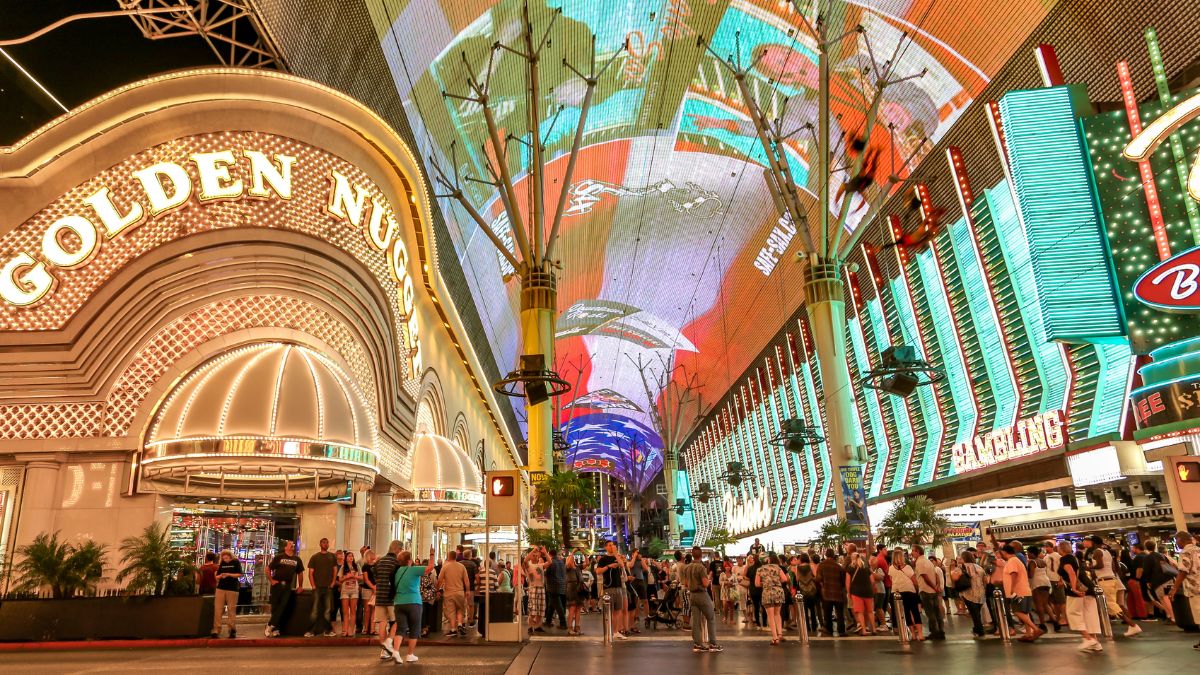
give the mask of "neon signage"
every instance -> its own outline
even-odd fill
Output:
[[[1135,283],[1133,288],[1134,296],[1142,303],[1161,310],[1182,312],[1200,311],[1200,247],[1196,247],[1179,254],[1164,261],[1144,273]]]
[[[735,535],[761,529],[770,525],[772,520],[772,511],[767,493],[764,491],[742,502],[737,499],[733,493],[725,492],[722,498],[722,510],[730,533]]]
[[[1149,124],[1126,145],[1123,154],[1127,159],[1138,162],[1147,161],[1160,144],[1167,139],[1182,126],[1200,115],[1200,93],[1179,103]],[[1187,183],[1188,194],[1194,199],[1200,201],[1200,161],[1194,161],[1189,173]],[[1196,158],[1200,160],[1200,152]]]
[[[1065,415],[1060,409],[1019,420],[1016,424],[998,429],[986,434],[978,435],[967,441],[954,444],[953,457],[955,469],[959,474],[992,466],[1015,459],[1065,447],[1067,439]]]
[[[130,172],[128,179],[137,185],[136,197],[127,203],[116,203],[111,186],[103,185],[82,199],[83,207],[52,222],[43,234],[40,249],[15,252],[0,267],[0,297],[10,307],[25,308],[34,306],[51,296],[61,275],[88,266],[108,241],[114,240],[152,220],[180,210],[195,202],[202,204],[243,200],[293,200],[293,175],[298,168],[296,157],[281,153],[266,153],[250,148],[233,148],[189,154],[186,163],[160,162]],[[371,249],[385,256],[390,274],[399,287],[401,313],[408,329],[414,374],[420,371],[419,330],[414,312],[415,288],[409,269],[411,259],[392,208],[376,186],[369,181],[355,182],[335,169],[328,170],[328,194],[323,197],[323,211],[340,223],[359,231]]]

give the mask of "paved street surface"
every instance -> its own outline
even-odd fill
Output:
[[[1200,654],[1192,649],[1198,636],[1149,625],[1142,636],[1104,643],[1104,653],[1084,654],[1076,651],[1077,637],[1044,639],[1035,644],[1012,643],[1006,646],[998,640],[973,641],[956,637],[941,643],[925,642],[903,651],[894,638],[857,638],[813,640],[807,649],[793,640],[772,648],[765,633],[752,640],[747,634],[722,641],[727,650],[720,654],[692,654],[690,640],[634,638],[606,648],[596,640],[573,642],[554,640],[539,640],[528,645],[509,670],[509,675],[552,673],[602,674],[613,673],[687,673],[691,675],[715,675],[853,672],[926,675],[932,672],[1010,675],[1023,672],[1049,672],[1059,675],[1110,673],[1167,673],[1200,672]]]
[[[222,672],[227,674],[260,673],[264,674],[349,673],[397,672],[400,668],[409,673],[490,675],[504,673],[520,648],[516,646],[446,647],[433,646],[423,649],[418,647],[419,663],[401,666],[378,660],[379,649],[372,647],[318,647],[296,648],[274,647],[227,649],[201,648],[169,649],[150,649],[0,653],[0,672],[13,675],[29,673],[53,673],[57,675],[75,675],[109,673],[179,673]]]

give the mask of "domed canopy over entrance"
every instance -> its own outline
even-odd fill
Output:
[[[141,475],[144,489],[172,493],[238,495],[306,500],[335,499],[372,485],[378,470],[376,422],[356,386],[336,362],[304,346],[281,343],[262,343],[230,351],[204,364],[180,383],[165,400],[147,437]]]
[[[481,512],[483,502],[481,473],[475,463],[465,451],[443,436],[428,434],[419,434],[414,441],[412,465],[412,488],[415,498],[396,502],[399,507],[404,512],[429,514],[440,524],[469,520]]]

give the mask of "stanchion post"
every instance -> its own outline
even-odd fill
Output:
[[[1115,640],[1110,616],[1109,616],[1106,597],[1103,592],[1098,590],[1096,596],[1096,602],[1101,632],[1105,639],[1110,640]]]
[[[613,641],[612,606],[612,596],[606,593],[602,597],[602,636],[603,644],[607,646],[611,645]]]
[[[1010,628],[1008,623],[1007,614],[1005,610],[1003,594],[1002,590],[996,589],[993,593],[993,617],[1003,643],[1007,644],[1011,642]]]
[[[898,639],[901,646],[905,646],[909,645],[910,639],[903,606],[902,594],[898,591],[893,593],[893,621]]]
[[[797,593],[795,597],[796,611],[799,641],[802,646],[808,646],[810,643],[809,631],[807,625],[807,612],[805,602],[805,596],[801,593]]]

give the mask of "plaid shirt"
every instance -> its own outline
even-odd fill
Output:
[[[562,559],[555,557],[545,571],[545,588],[548,593],[565,594],[566,590],[566,571],[565,564]]]

